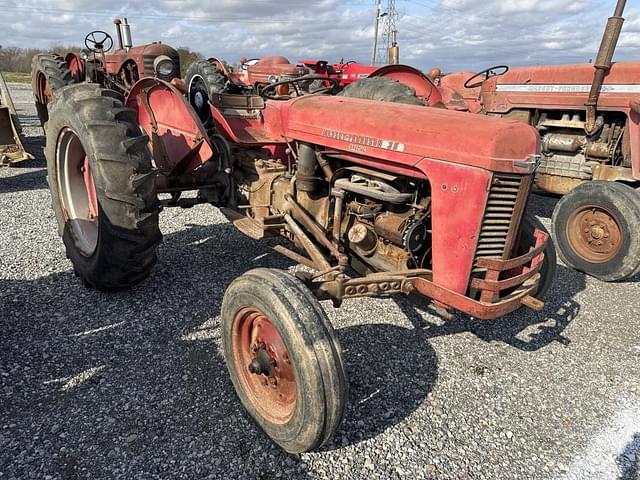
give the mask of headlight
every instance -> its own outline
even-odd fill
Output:
[[[172,59],[165,55],[161,55],[154,60],[154,68],[156,75],[164,77],[170,76],[174,71],[175,65]]]

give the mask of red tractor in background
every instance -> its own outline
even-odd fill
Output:
[[[369,77],[381,76],[395,79],[415,90],[417,96],[431,106],[440,106],[448,109],[521,120],[536,128],[541,138],[541,160],[535,182],[536,191],[564,195],[555,209],[553,217],[554,237],[561,257],[567,265],[606,281],[622,280],[640,274],[640,113],[640,62],[611,63],[623,22],[624,0],[619,0],[614,15],[609,20],[595,64],[558,65],[510,68],[505,65],[494,66],[478,73],[460,72],[442,75],[437,67],[426,75],[410,67],[399,65],[389,65],[369,73]]]
[[[354,61],[341,62],[334,64],[330,64],[326,61],[322,60],[301,60],[300,63],[304,65],[316,74],[338,79],[339,87],[343,87],[367,77],[378,69],[379,67],[358,63]]]
[[[540,134],[542,157],[534,184],[539,191],[564,195],[555,208],[553,216],[553,234],[560,256],[567,265],[606,281],[622,280],[640,273],[640,140],[640,62],[611,62],[622,29],[625,0],[618,0],[614,16],[609,19],[595,64],[558,65],[510,68],[506,66],[493,67],[477,74],[461,72],[438,77],[440,91],[447,108],[521,120],[535,127]]]
[[[206,125],[181,90],[162,78],[142,78],[122,95],[121,89],[88,82],[60,87],[48,109],[46,157],[52,202],[61,235],[76,274],[90,287],[106,290],[126,288],[143,280],[152,271],[161,237],[158,220],[161,207],[188,206],[198,203],[214,205],[242,232],[252,238],[278,237],[285,240],[274,245],[276,251],[308,268],[293,275],[274,269],[255,269],[239,277],[226,289],[221,310],[221,333],[227,367],[241,403],[275,442],[290,453],[307,451],[324,445],[340,425],[347,397],[347,383],[340,346],[319,300],[331,300],[337,308],[345,299],[415,293],[425,297],[433,310],[448,318],[456,310],[481,319],[494,319],[525,306],[538,310],[554,278],[556,261],[553,245],[543,226],[525,211],[539,157],[538,136],[533,128],[520,122],[421,106],[412,89],[389,77],[366,78],[345,88],[338,97],[308,92],[308,80],[336,81],[329,77],[299,75],[237,93],[215,92],[206,104],[210,121]],[[185,191],[198,191],[197,197],[182,198]],[[381,95],[398,103],[375,101]]]
[[[55,53],[42,53],[34,56],[32,67],[32,85],[38,115],[43,126],[48,119],[47,105],[53,100],[53,92],[66,85],[87,81],[97,83],[124,94],[140,79],[146,77],[156,77],[170,82],[180,80],[181,75],[179,54],[174,48],[157,42],[133,47],[130,25],[125,17],[124,20],[114,19],[118,44],[118,48],[112,52],[114,40],[107,32],[97,30],[87,34],[84,40],[85,47],[79,55],[72,52],[63,57]]]

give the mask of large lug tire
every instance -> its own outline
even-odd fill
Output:
[[[553,214],[553,235],[557,245],[560,258],[569,266],[604,281],[617,281],[627,279],[640,271],[640,193],[625,184],[605,181],[592,181],[578,186],[562,198],[555,207]]]
[[[148,137],[141,133],[134,110],[124,108],[120,94],[93,84],[84,83],[69,86],[59,91],[49,107],[50,118],[46,125],[47,141],[45,150],[52,201],[60,233],[75,271],[87,286],[102,290],[118,290],[134,285],[148,276],[157,259],[156,251],[162,237],[158,225],[160,205],[156,193],[155,176],[148,147]]]
[[[44,127],[49,118],[48,105],[53,99],[54,92],[74,82],[70,71],[63,57],[59,55],[51,53],[42,53],[34,56],[32,62],[32,87],[34,94],[36,109],[42,126]]]
[[[414,89],[393,79],[385,77],[369,77],[350,84],[343,89],[338,95],[340,96],[378,101],[425,106],[425,102],[416,97],[416,93]]]
[[[318,301],[301,281],[282,271],[271,269],[256,269],[246,273],[234,281],[225,292],[222,308],[223,345],[226,363],[238,397],[250,415],[274,442],[289,453],[299,453],[319,448],[329,440],[341,423],[347,398],[347,384],[340,347],[332,327]]]
[[[218,71],[218,69],[207,60],[192,63],[187,70],[185,83],[188,89],[188,98],[190,103],[205,126],[209,126],[212,122],[209,100],[213,95],[225,92],[226,88],[226,80],[224,75]]]
[[[534,232],[537,229],[549,235],[549,239],[544,250],[544,259],[541,268],[539,286],[537,290],[534,294],[538,299],[544,299],[554,282],[557,268],[557,257],[555,247],[548,231],[544,225],[535,217],[527,212],[523,219],[520,234],[517,255],[521,255],[526,254],[531,246],[535,244],[535,239]]]

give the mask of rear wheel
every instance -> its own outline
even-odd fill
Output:
[[[62,89],[50,105],[50,117],[46,127],[47,138],[46,151],[49,183],[53,207],[68,256],[72,262],[76,273],[88,286],[104,290],[126,288],[144,279],[156,262],[156,249],[161,240],[158,224],[159,203],[155,188],[155,177],[147,144],[148,138],[140,132],[134,111],[123,107],[121,96],[117,93],[94,84],[77,84]]]
[[[223,93],[226,89],[226,80],[223,74],[219,72],[217,68],[208,61],[199,61],[191,64],[187,71],[186,78],[186,82],[188,89],[188,98],[190,103],[203,123],[207,126],[211,123],[211,112],[209,104],[209,100],[214,94]]]
[[[625,184],[603,181],[591,181],[578,186],[562,198],[555,207],[553,215],[553,231],[561,259],[569,266],[605,281],[615,281],[629,278],[640,271],[640,193]]]
[[[43,128],[49,117],[48,110],[48,105],[53,99],[53,93],[63,87],[70,84],[74,83],[71,73],[63,57],[59,55],[51,53],[42,53],[34,56],[32,63],[32,87],[34,94],[37,113]]]
[[[271,439],[289,453],[300,453],[318,448],[329,440],[341,422],[347,397],[347,385],[340,348],[332,327],[318,301],[301,281],[282,271],[270,269],[255,269],[234,280],[225,293],[222,308],[223,346],[227,366],[238,397],[248,412]]]
[[[370,77],[355,82],[347,86],[337,95],[341,96],[371,100],[414,105],[426,105],[423,101],[416,97],[416,93],[414,89],[396,80],[385,77]]]

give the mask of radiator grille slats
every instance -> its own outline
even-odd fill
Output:
[[[524,176],[516,174],[499,173],[494,175],[488,198],[487,206],[480,233],[476,254],[476,259],[483,257],[502,257],[506,254],[507,244],[510,239],[510,229],[520,194]]]

